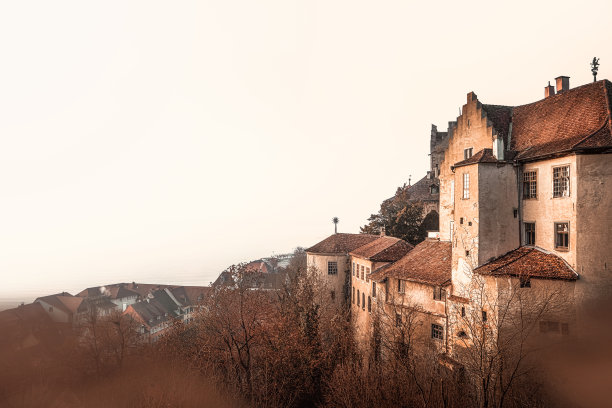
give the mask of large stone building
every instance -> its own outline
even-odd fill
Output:
[[[419,320],[419,336],[438,342],[440,351],[456,358],[457,346],[470,344],[470,323],[490,328],[501,321],[502,305],[511,305],[519,298],[522,307],[537,305],[552,293],[562,300],[560,307],[539,316],[539,331],[548,335],[569,335],[590,301],[612,294],[612,278],[609,270],[612,263],[612,241],[609,237],[612,226],[612,84],[605,80],[570,89],[568,76],[556,79],[556,87],[546,86],[544,99],[521,106],[484,105],[473,92],[467,93],[467,101],[456,121],[449,123],[448,132],[439,132],[433,126],[431,137],[431,169],[423,184],[429,183],[435,193],[439,178],[439,238],[430,238],[394,261],[375,269],[371,266],[371,275],[348,275],[347,286],[360,290],[360,307],[354,302],[353,308],[362,312],[367,306],[362,301],[369,298],[386,309],[385,314],[402,307],[417,309],[422,316]],[[355,249],[342,248],[342,256],[309,250],[309,263],[327,271],[331,259],[346,274],[358,255]],[[364,243],[375,241],[373,236],[363,236]],[[357,319],[359,331],[364,323]],[[337,283],[346,281],[344,274]]]

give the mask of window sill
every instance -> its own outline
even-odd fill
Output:
[[[569,252],[569,248],[556,247],[555,250],[555,251],[560,252]]]

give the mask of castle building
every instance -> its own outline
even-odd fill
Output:
[[[509,307],[532,308],[553,297],[563,300],[539,315],[539,332],[545,335],[563,336],[571,334],[580,323],[590,301],[612,294],[612,281],[609,268],[612,263],[612,147],[612,82],[603,80],[573,88],[569,87],[569,76],[556,78],[556,86],[546,86],[544,99],[521,106],[484,105],[471,91],[457,121],[449,122],[448,132],[440,132],[432,125],[430,150],[431,170],[418,184],[436,198],[427,210],[439,213],[439,232],[392,260],[376,266],[365,254],[365,248],[379,245],[385,237],[351,235],[333,236],[307,250],[310,264],[327,273],[334,285],[349,288],[352,309],[358,314],[377,306],[387,318],[401,323],[403,310],[418,311],[417,337],[437,345],[440,351],[454,358],[477,334],[470,325],[475,323],[492,333]],[[362,338],[367,334],[368,319],[356,318],[356,327]],[[340,269],[345,275],[335,277]]]

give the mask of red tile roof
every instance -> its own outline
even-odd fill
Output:
[[[454,167],[458,167],[478,163],[498,163],[499,161],[493,154],[492,149],[486,148],[481,150],[475,154],[471,157],[467,159],[454,164]]]
[[[354,250],[379,238],[379,235],[363,234],[335,233],[337,234],[332,235],[306,250],[307,253],[312,253],[347,254]]]
[[[525,276],[537,278],[557,279],[566,280],[575,280],[579,277],[576,272],[561,258],[551,253],[536,247],[520,247],[494,260],[475,269],[475,272],[482,275],[499,276]]]
[[[403,257],[410,250],[415,247],[404,240],[389,236],[382,236],[377,239],[350,252],[351,255],[377,262],[393,262]]]
[[[515,107],[495,105],[481,105],[496,132],[502,136],[509,150],[518,152],[516,160],[531,160],[547,156],[561,154],[578,150],[608,148],[612,147],[612,84],[606,79],[571,89],[530,104]]]
[[[385,267],[379,269],[370,276],[371,280],[381,281],[388,277],[408,280],[433,285],[444,285],[450,282],[451,278],[451,242],[442,242],[436,239],[429,239],[420,243],[416,246],[398,261]]]
[[[61,310],[70,315],[72,314],[76,314],[79,307],[84,298],[80,297],[75,297],[68,293],[64,292],[62,293],[38,298],[35,300],[40,300],[45,302]]]

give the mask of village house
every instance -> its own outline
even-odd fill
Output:
[[[166,288],[152,292],[140,301],[130,305],[126,309],[124,314],[129,316],[139,323],[139,332],[145,342],[153,343],[159,340],[159,339],[175,321],[181,321],[185,323],[189,323],[193,321],[198,310],[212,289],[211,287],[189,286],[181,286],[179,287]]]
[[[351,274],[350,278],[351,284],[351,308],[357,335],[365,343],[371,335],[371,318],[372,310],[376,311],[377,293],[377,282],[370,278],[373,273],[398,260],[411,251],[413,246],[405,241],[397,238],[381,235],[380,237],[350,252]]]
[[[352,263],[350,253],[355,250],[380,238],[380,235],[361,234],[335,233],[327,238],[306,250],[307,258],[307,266],[317,271],[327,284],[330,292],[330,299],[340,304],[344,302],[348,304],[351,294],[351,273]]]
[[[448,331],[448,316],[446,306],[446,295],[449,290],[451,282],[451,250],[450,243],[441,241],[437,238],[428,238],[395,262],[381,268],[371,275],[373,289],[372,294],[378,307],[376,311],[385,327],[393,326],[410,325],[409,329],[414,335],[414,344],[423,346],[433,344],[441,353],[446,351],[446,338],[444,334]]]

